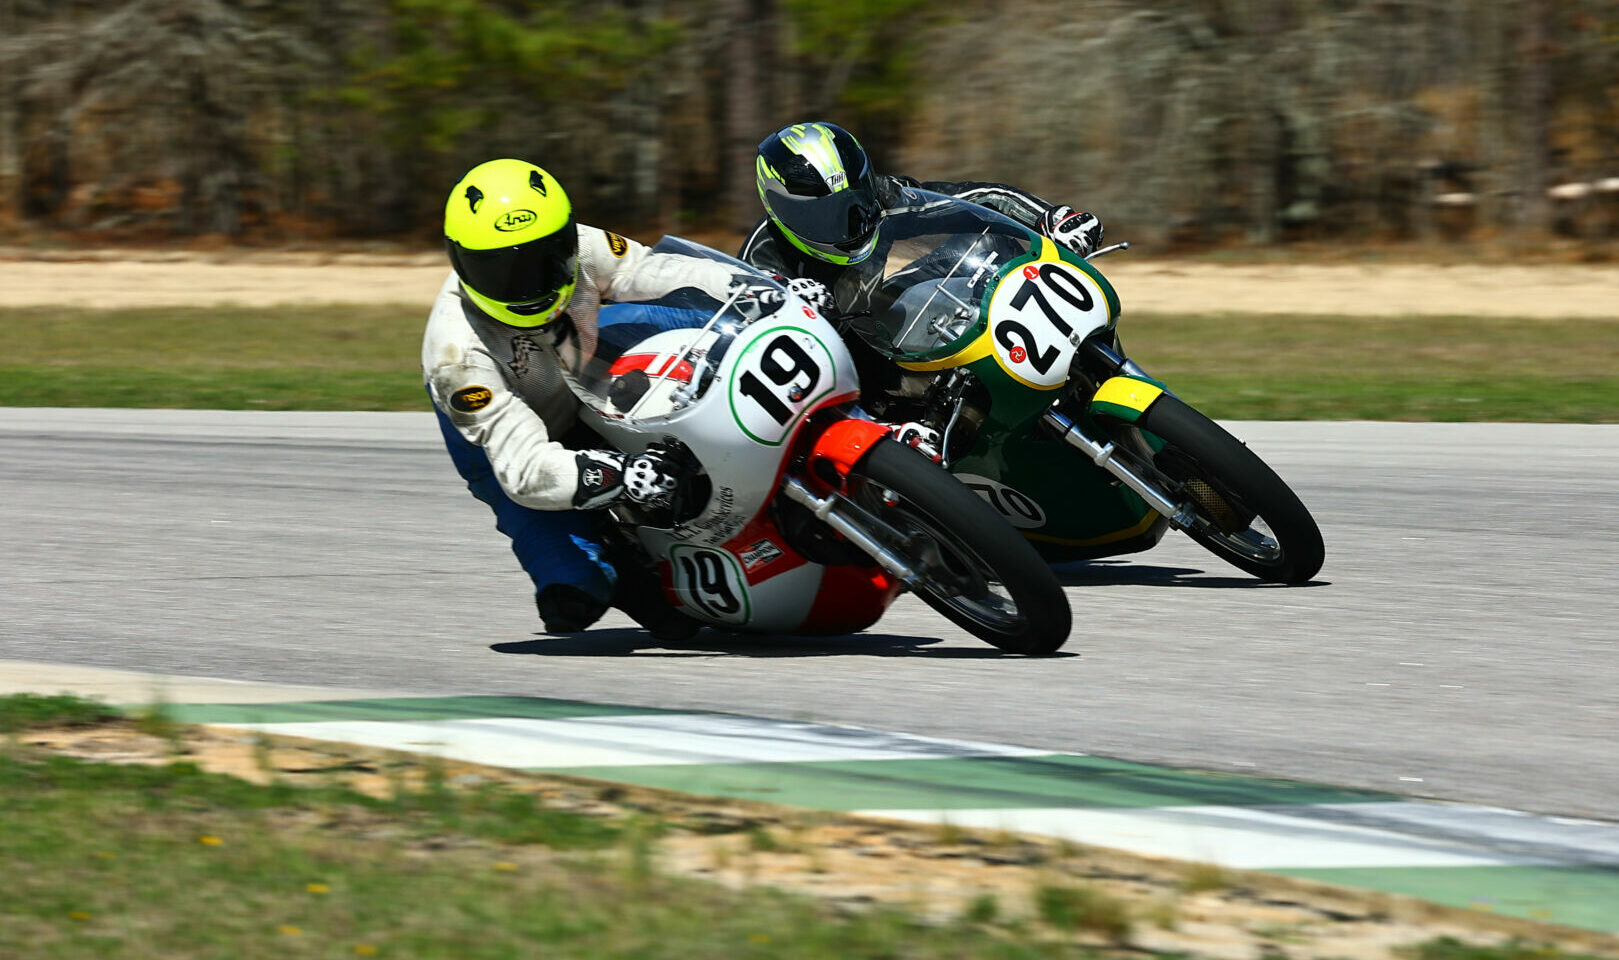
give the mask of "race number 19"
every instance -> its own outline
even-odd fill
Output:
[[[746,623],[750,617],[746,583],[736,560],[724,551],[680,545],[671,550],[670,558],[676,595],[686,604],[711,619],[731,623]]]
[[[780,328],[761,337],[749,345],[739,363],[739,370],[732,384],[731,406],[738,424],[749,437],[759,442],[772,445],[780,443],[790,429],[797,415],[831,390],[834,385],[835,369],[830,352],[818,339],[800,328]]]

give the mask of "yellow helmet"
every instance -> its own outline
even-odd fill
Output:
[[[565,309],[576,283],[577,232],[569,199],[554,177],[538,166],[516,159],[494,159],[474,167],[455,185],[445,205],[444,230],[447,252],[464,290],[478,307],[501,322],[518,327],[538,327],[551,321]]]

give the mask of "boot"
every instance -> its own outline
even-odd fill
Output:
[[[581,632],[597,621],[608,608],[605,604],[576,587],[566,584],[549,584],[536,594],[536,604],[546,633],[564,634]]]

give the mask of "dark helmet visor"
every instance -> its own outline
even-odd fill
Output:
[[[881,208],[874,188],[862,183],[848,189],[817,197],[801,197],[770,189],[765,194],[771,212],[790,231],[802,239],[821,244],[834,245],[866,239],[877,226]]]
[[[577,252],[577,231],[571,218],[561,228],[549,235],[516,246],[482,250],[467,249],[452,241],[445,241],[454,270],[464,283],[479,294],[499,302],[510,304],[530,303],[552,297],[573,279]]]

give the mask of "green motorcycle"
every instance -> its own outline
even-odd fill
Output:
[[[1242,442],[1185,403],[1125,356],[1116,331],[1121,308],[1114,288],[1092,264],[994,211],[943,195],[912,190],[905,205],[884,218],[874,254],[842,275],[832,289],[845,339],[855,345],[864,407],[880,420],[921,422],[936,429],[947,468],[998,510],[1052,563],[1125,554],[1149,549],[1173,526],[1228,562],[1262,580],[1302,584],[1318,573],[1325,555],[1315,519],[1284,481]]]

